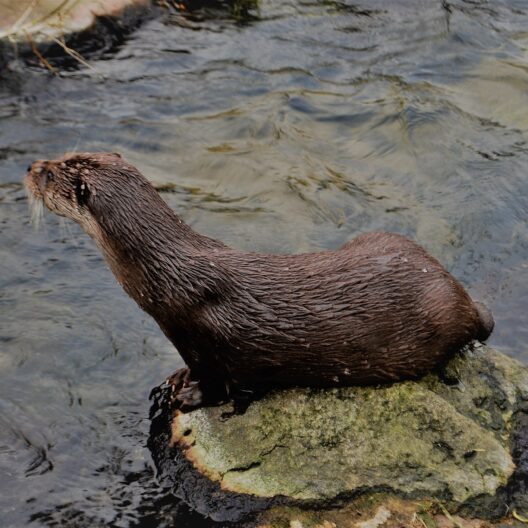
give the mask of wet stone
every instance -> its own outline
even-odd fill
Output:
[[[510,358],[488,347],[479,346],[454,358],[446,368],[445,376],[429,375],[417,382],[410,381],[382,387],[351,387],[325,390],[299,389],[273,392],[261,400],[253,402],[243,415],[232,414],[232,405],[201,409],[187,414],[176,413],[173,418],[162,412],[154,416],[149,444],[162,480],[194,509],[216,520],[238,521],[258,512],[295,506],[314,511],[352,504],[359,500],[380,495],[408,500],[437,501],[452,514],[497,520],[516,508],[526,508],[527,461],[524,447],[528,441],[527,416],[528,370]]]
[[[17,2],[2,0],[0,4],[0,39],[4,38],[11,40],[25,41],[29,38],[36,41],[50,41],[63,35],[86,30],[94,24],[97,18],[105,16],[118,17],[124,13],[125,9],[132,7],[145,6],[150,5],[150,0],[78,0],[71,2],[65,2],[61,0],[24,0]]]

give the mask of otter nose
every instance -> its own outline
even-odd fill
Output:
[[[36,161],[29,165],[27,170],[29,171],[27,172],[33,172],[37,174],[39,174],[43,171],[47,161],[43,160],[36,160]]]

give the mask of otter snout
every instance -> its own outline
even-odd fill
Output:
[[[42,191],[40,183],[39,185],[40,176],[44,170],[44,161],[38,160],[28,166],[26,177],[24,178],[24,182],[26,186],[28,193],[36,198],[42,198]]]
[[[37,198],[43,198],[47,181],[46,174],[46,167],[48,162],[44,160],[38,160],[29,165],[24,181],[26,188],[30,194]]]
[[[50,161],[44,160],[36,160],[36,161],[29,165],[27,171],[29,173],[39,174],[43,172],[46,166],[49,162]]]
[[[46,184],[45,176],[46,170],[46,161],[42,160],[38,160],[28,166],[26,175],[24,179],[24,183],[28,194],[31,218],[33,224],[37,229],[43,216],[44,195]]]

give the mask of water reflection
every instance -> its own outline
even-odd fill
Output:
[[[336,247],[359,232],[376,229],[392,230],[415,238],[437,257],[479,298],[491,305],[497,322],[492,344],[528,363],[528,332],[524,317],[528,286],[528,178],[528,89],[528,9],[524,1],[472,2],[457,1],[339,2],[268,0],[248,9],[248,17],[209,5],[197,10],[168,10],[131,33],[118,45],[93,57],[93,70],[67,67],[59,76],[12,61],[0,76],[0,306],[0,475],[1,526],[124,526],[171,525],[173,515],[180,526],[199,526],[199,520],[158,490],[145,447],[148,430],[148,396],[150,389],[182,363],[156,327],[119,289],[90,240],[75,226],[48,215],[39,231],[32,230],[21,180],[29,161],[75,149],[120,151],[157,185],[168,202],[195,228],[240,248],[294,252]]]

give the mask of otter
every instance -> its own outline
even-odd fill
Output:
[[[141,173],[115,153],[76,153],[48,161],[38,160],[29,167],[25,182],[30,195],[54,213],[73,219],[93,238],[118,282],[143,310],[152,316],[186,362],[186,367],[175,372],[167,382],[172,389],[174,408],[184,411],[224,401],[239,393],[296,386],[317,387],[381,384],[416,378],[444,364],[452,355],[475,340],[485,341],[495,326],[490,312],[483,304],[473,301],[460,283],[420,246],[401,235],[385,232],[371,232],[360,235],[335,250],[301,254],[268,254],[240,251],[192,230],[165,202]]]

